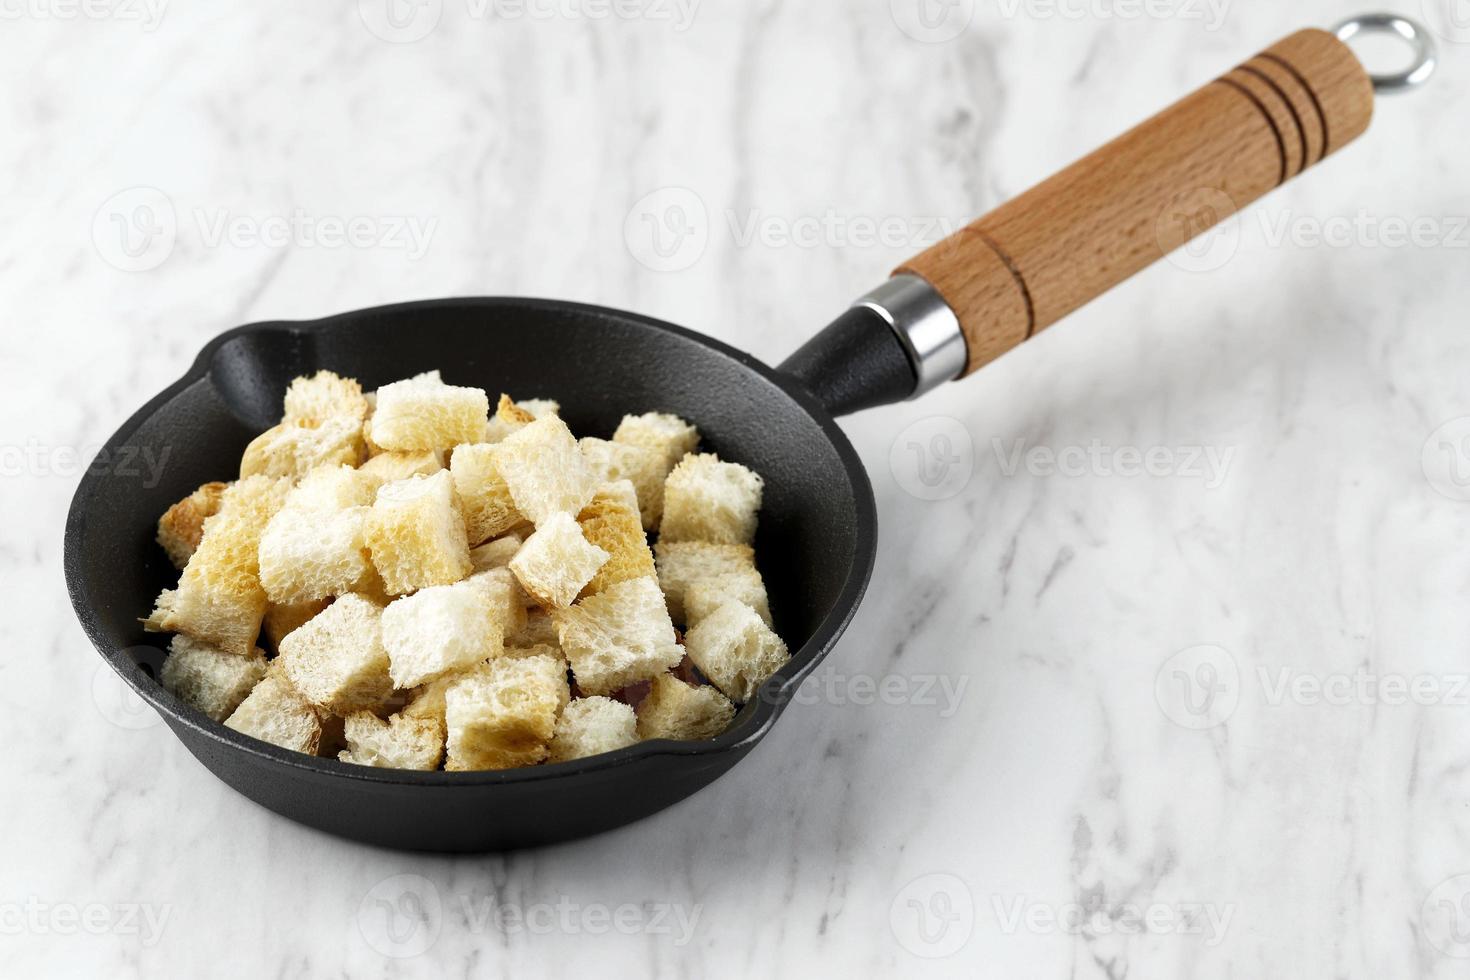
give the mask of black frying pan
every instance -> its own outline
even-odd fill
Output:
[[[563,302],[507,298],[442,300],[371,309],[311,322],[265,322],[232,330],[208,345],[186,376],[148,403],[109,440],[99,460],[119,460],[143,451],[167,462],[161,483],[144,486],[123,467],[94,466],[76,492],[66,529],[65,570],[76,614],[101,654],[207,767],[239,792],[282,815],[335,834],[393,847],[449,851],[503,849],[579,837],[635,821],[699,790],[743,758],[771,728],[800,682],[831,649],[854,613],[873,567],[878,529],[869,479],[833,416],[899,400],[972,369],[1159,256],[1175,241],[1161,231],[1185,181],[1180,161],[1188,162],[1203,186],[1233,203],[1258,196],[1282,180],[1362,131],[1367,78],[1344,47],[1326,33],[1304,31],[1253,60],[1272,87],[1240,68],[917,259],[902,274],[850,309],[777,369],[697,333],[630,313]],[[292,379],[324,367],[358,379],[367,389],[423,371],[442,368],[447,382],[560,399],[567,423],[580,435],[610,436],[623,414],[667,410],[696,421],[709,448],[764,475],[766,490],[756,546],[778,629],[794,654],[719,738],[703,742],[651,741],[585,760],[503,772],[411,772],[365,768],[289,752],[228,730],[178,701],[157,682],[165,640],[145,635],[138,621],[178,575],[153,541],[158,515],[200,484],[234,474],[246,443],[279,420],[281,397]],[[1302,126],[1284,140],[1285,106]],[[1191,233],[1212,223],[1190,213]],[[1281,102],[1260,105],[1275,86]],[[1202,124],[1218,135],[1197,139]]]

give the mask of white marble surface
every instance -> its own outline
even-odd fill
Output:
[[[341,842],[277,819],[216,782],[148,713],[124,702],[75,623],[61,583],[60,542],[79,452],[95,446],[218,331],[248,320],[309,316],[408,298],[485,293],[547,294],[636,309],[693,326],[777,360],[942,226],[976,215],[1289,30],[1357,11],[1351,1],[1155,4],[1142,17],[1105,3],[981,3],[959,36],[916,41],[908,1],[627,3],[635,18],[590,18],[582,7],[428,0],[417,15],[440,18],[388,27],[378,3],[120,4],[17,0],[0,31],[0,260],[4,657],[0,659],[0,971],[9,976],[516,976],[1463,977],[1470,963],[1470,694],[1470,508],[1456,478],[1469,472],[1467,89],[1470,46],[1445,43],[1442,74],[1426,92],[1384,103],[1369,136],[1244,219],[1210,274],[1162,265],[965,383],[845,423],[873,476],[885,535],[870,598],[812,694],[743,765],[688,803],[606,837],[541,851],[463,859],[388,853]],[[407,890],[438,910],[420,932],[404,917],[391,944],[377,900]],[[705,221],[665,257],[651,250],[644,214],[676,222],[673,204]],[[916,463],[938,434],[959,458],[931,492]],[[362,217],[358,245],[334,245],[320,224]],[[655,903],[668,914],[604,922],[625,903]],[[1154,446],[1154,475],[1118,473]]]

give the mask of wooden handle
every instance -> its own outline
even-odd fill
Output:
[[[1373,91],[1369,76],[1349,49],[1330,33],[1305,29],[1290,36],[1059,173],[915,257],[895,272],[921,276],[943,296],[958,317],[968,345],[967,375],[1358,137],[1372,116]]]

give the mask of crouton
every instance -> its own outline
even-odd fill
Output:
[[[464,579],[472,570],[463,519],[449,472],[442,471],[429,477],[418,477],[385,485],[379,490],[367,524],[367,541],[373,561],[389,594],[402,595],[426,587],[450,584]]]
[[[269,651],[279,653],[281,641],[288,635],[322,612],[331,601],[324,599],[315,601],[289,605],[272,604],[268,606],[262,624],[262,636]]]
[[[617,583],[573,606],[553,610],[560,645],[572,667],[579,689],[588,694],[605,695],[663,672],[677,664],[683,656],[656,580],[651,576]]]
[[[664,511],[660,525],[660,541],[700,541],[719,544],[753,544],[763,489],[763,479],[751,470],[739,464],[720,461],[714,454],[688,455],[669,473],[664,490]]]
[[[416,476],[431,476],[445,468],[443,452],[430,450],[417,452],[384,452],[374,455],[361,465],[360,472],[375,481],[378,485],[410,479]]]
[[[663,455],[660,451],[636,444],[616,442],[588,437],[579,440],[579,448],[599,481],[607,483],[625,480],[630,481],[635,490],[642,526],[647,531],[656,530],[662,514],[664,485],[668,472]]]
[[[663,457],[665,476],[686,454],[694,452],[701,440],[697,428],[675,415],[652,412],[636,416],[628,415],[624,416],[613,437],[614,442],[640,446],[657,451]]]
[[[507,566],[524,541],[516,534],[506,534],[471,549],[470,556],[474,571],[479,572]]]
[[[446,769],[451,771],[501,769],[537,764],[546,758],[561,705],[567,697],[565,677],[555,678],[556,666],[549,657],[500,658],[470,672],[447,689],[445,696],[447,735]]]
[[[506,642],[508,646],[526,647],[530,646],[547,645],[561,649],[554,621],[549,610],[536,607],[528,610],[526,623],[523,628],[507,637]]]
[[[753,608],[767,625],[773,625],[766,588],[760,573],[753,567],[706,577],[695,578],[687,584],[683,595],[686,624],[691,627],[719,606],[730,600],[739,601]]]
[[[373,497],[373,482],[351,467],[322,467],[309,473],[286,498],[283,508],[271,519],[260,541],[260,581],[272,603],[282,605],[304,604],[358,590],[368,584],[375,573],[367,549],[367,528]]]
[[[548,762],[570,761],[620,749],[637,742],[636,717],[632,707],[605,697],[595,696],[572,700],[558,720],[549,749]]]
[[[727,573],[738,573],[755,568],[754,550],[747,545],[721,545],[698,542],[666,542],[661,540],[655,546],[655,559],[660,586],[665,594],[671,616],[676,623],[687,624],[688,620],[685,605],[685,592],[689,584],[699,579],[710,578]]]
[[[722,733],[734,718],[735,709],[732,703],[714,687],[689,685],[671,674],[663,674],[653,678],[649,692],[637,706],[637,731],[640,738],[646,740],[660,738],[683,740],[697,740],[713,738]]]
[[[359,595],[349,594],[341,597],[320,614],[284,638],[276,664],[300,694],[314,705],[334,714],[342,715],[379,706],[392,692],[395,686],[389,676],[389,657],[383,641],[383,609]]]
[[[728,601],[704,617],[685,634],[685,649],[691,661],[707,679],[734,701],[741,703],[751,700],[762,683],[788,662],[790,656],[785,644],[751,607],[737,601]]]
[[[220,512],[206,521],[198,548],[189,561],[176,589],[162,592],[154,611],[143,625],[148,631],[182,633],[233,654],[247,657],[255,647],[268,600],[259,580],[259,542],[266,526],[281,506],[290,487],[289,481],[277,481],[263,476],[241,480],[223,494]]]
[[[571,698],[571,692],[568,680],[570,665],[559,647],[554,645],[541,644],[529,646],[506,646],[501,659],[530,661],[536,672],[555,688],[558,694],[558,711],[564,710]]]
[[[489,410],[488,397],[482,389],[445,385],[436,373],[386,385],[378,390],[370,433],[375,444],[388,451],[447,451],[460,444],[477,442],[483,437]]]
[[[487,591],[492,603],[493,613],[500,625],[504,637],[518,632],[526,626],[528,597],[511,571],[503,567],[474,573],[466,581],[478,584]]]
[[[609,559],[607,551],[588,542],[577,522],[567,514],[558,512],[546,519],[526,541],[511,560],[508,566],[527,593],[544,605],[565,607],[574,601],[579,593]]]
[[[479,582],[467,581],[452,585],[431,587],[391,604],[382,614],[383,641],[390,661],[389,670],[394,686],[401,688],[415,687],[446,673],[470,666],[501,654],[503,641],[503,627],[490,591]]]
[[[323,370],[310,377],[298,377],[289,386],[284,399],[284,420],[314,427],[332,418],[348,418],[359,423],[367,418],[370,406],[357,380],[343,378],[330,371]]]
[[[445,731],[441,721],[409,717],[398,713],[384,720],[369,712],[357,712],[346,717],[344,729],[346,748],[337,755],[340,761],[366,766],[427,771],[437,769],[444,755]]]
[[[506,481],[501,475],[496,463],[496,446],[484,444],[458,446],[452,456],[450,469],[463,510],[468,541],[475,545],[504,534],[523,520]]]
[[[534,421],[535,416],[519,406],[507,395],[502,393],[499,398],[495,412],[488,421],[483,439],[477,440],[488,444],[498,443],[515,431]]]
[[[160,676],[163,686],[181,700],[216,721],[223,721],[237,708],[259,681],[265,677],[267,664],[263,651],[256,649],[245,657],[226,652],[183,636],[175,636],[171,644],[169,656],[164,661]]]
[[[288,679],[278,672],[272,670],[261,680],[233,713],[224,721],[224,725],[241,733],[289,750],[312,755],[316,753],[322,737],[322,725],[316,709],[296,691]]]
[[[599,592],[616,582],[656,575],[655,564],[642,524],[632,483],[626,480],[602,486],[577,518],[583,535],[588,542],[610,555],[583,589],[583,595]]]
[[[573,435],[559,416],[546,415],[517,430],[495,447],[495,466],[507,484],[517,510],[539,527],[555,513],[575,515],[589,502],[597,486],[596,477],[583,458]]]
[[[538,398],[520,400],[515,403],[517,409],[531,416],[532,420],[551,415],[560,415],[560,403],[553,399],[542,399]]]
[[[205,521],[218,512],[228,483],[212,482],[203,485],[189,496],[170,507],[159,521],[157,539],[176,568],[183,570],[199,545]]]
[[[284,422],[263,433],[251,442],[243,454],[240,471],[241,480],[256,475],[298,479],[319,466],[357,466],[363,459],[366,451],[362,436],[362,423],[349,417],[333,417],[311,427],[295,422]]]

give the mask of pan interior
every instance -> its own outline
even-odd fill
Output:
[[[574,433],[609,438],[624,414],[658,410],[676,413],[699,425],[706,450],[751,467],[766,479],[756,547],[758,561],[768,586],[776,627],[794,654],[783,677],[798,679],[819,659],[851,613],[872,562],[871,491],[850,447],[819,406],[751,358],[691,333],[631,314],[549,301],[480,299],[435,301],[362,311],[311,323],[262,324],[228,333],[205,351],[190,378],[155,400],[119,431],[78,491],[68,541],[68,574],[85,626],[104,649],[125,650],[145,666],[168,641],[142,631],[137,621],[178,577],[154,541],[157,518],[168,506],[206,481],[231,479],[248,440],[279,420],[283,391],[293,378],[323,368],[359,379],[367,390],[427,370],[441,369],[446,381],[522,398],[555,398]],[[728,735],[736,740],[760,722],[749,705]],[[162,464],[121,466],[125,454]]]

